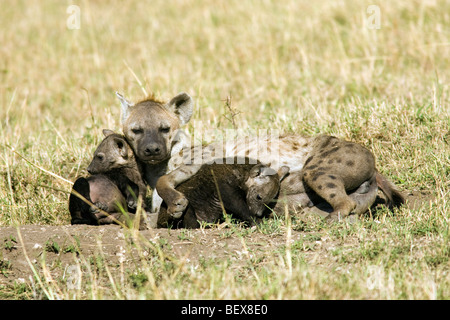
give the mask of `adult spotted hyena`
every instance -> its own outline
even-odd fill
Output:
[[[158,178],[176,168],[172,163],[174,156],[179,153],[182,148],[188,145],[187,137],[180,128],[188,122],[192,116],[194,103],[192,98],[187,93],[180,93],[173,98],[167,103],[158,100],[153,97],[149,97],[137,103],[132,103],[116,92],[121,104],[122,112],[121,120],[123,128],[123,134],[130,145],[139,161],[143,164],[144,178],[149,186],[153,189],[152,200],[150,212],[157,213],[162,202],[155,189]]]
[[[360,214],[366,211],[374,203],[379,187],[389,200],[389,206],[400,206],[404,201],[403,196],[391,183],[376,170],[374,156],[370,151],[355,143],[324,135],[309,137],[292,134],[281,136],[275,139],[269,135],[262,137],[246,137],[227,144],[220,143],[194,147],[194,150],[199,148],[205,162],[212,161],[226,157],[244,155],[260,161],[277,171],[284,165],[290,168],[290,175],[282,181],[280,193],[282,197],[279,206],[286,202],[290,205],[298,205],[304,208],[320,208],[331,219],[341,219],[352,213]],[[134,105],[121,96],[123,132],[139,159],[145,163],[145,176],[150,186],[157,189],[158,193],[164,195],[164,201],[167,205],[167,212],[175,218],[181,217],[189,202],[184,195],[174,188],[195,175],[203,165],[191,158],[186,165],[186,159],[180,159],[181,148],[189,148],[178,129],[189,121],[193,111],[193,99],[185,92],[173,98],[168,104],[149,98]],[[152,211],[157,212],[162,201],[160,197],[154,192]],[[192,157],[199,153],[192,151]]]
[[[275,211],[283,210],[285,203],[292,207],[298,206],[307,211],[315,212],[332,220],[339,220],[351,214],[363,214],[375,202],[379,187],[385,195],[390,207],[401,205],[404,201],[403,197],[396,187],[376,170],[374,156],[370,151],[358,144],[342,140],[335,137],[324,135],[313,137],[308,137],[293,134],[281,136],[274,139],[268,136],[237,139],[234,144],[222,145],[211,145],[202,148],[205,161],[211,161],[219,149],[228,156],[236,154],[254,155],[265,164],[277,171],[282,165],[290,168],[290,174],[281,183],[279,200]],[[174,188],[191,177],[201,168],[201,164],[190,164],[181,166],[158,180],[157,189],[167,204],[167,212],[175,217],[180,216],[189,202],[184,195]]]

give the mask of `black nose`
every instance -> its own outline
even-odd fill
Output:
[[[151,146],[147,146],[144,151],[145,155],[148,156],[159,155],[161,152],[161,148],[159,146],[155,145],[149,145]]]

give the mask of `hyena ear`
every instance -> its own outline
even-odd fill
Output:
[[[258,176],[270,176],[276,174],[276,171],[271,168],[266,166],[262,164],[257,164],[251,168],[249,175],[250,178],[254,178]]]
[[[166,109],[176,114],[180,121],[181,126],[188,123],[193,113],[194,102],[191,96],[186,93],[181,93],[176,96],[170,100],[170,102],[165,105]]]
[[[127,149],[125,145],[123,140],[121,139],[114,139],[115,143],[119,151],[120,156],[126,159],[128,156]]]
[[[254,178],[260,175],[261,174],[262,166],[261,164],[256,164],[258,165],[253,166],[250,171],[249,173],[249,177],[252,178]]]
[[[111,135],[115,133],[113,130],[107,129],[103,129],[102,132],[104,136],[105,137],[109,137],[107,136]]]
[[[263,166],[265,167],[262,167],[261,174],[263,176],[271,176],[277,174],[277,172],[273,169],[267,166]]]
[[[280,167],[277,173],[279,177],[280,182],[289,174],[290,170],[291,169],[287,166],[283,166],[281,167]]]
[[[133,104],[126,99],[118,92],[115,93],[119,100],[121,104],[121,123],[124,124],[129,115],[129,108],[133,106]]]

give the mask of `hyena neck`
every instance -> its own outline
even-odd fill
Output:
[[[136,159],[132,167],[132,170],[134,170],[139,173],[143,178],[144,176],[144,163]]]

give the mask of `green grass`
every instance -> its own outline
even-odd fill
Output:
[[[264,222],[258,229],[245,229],[237,225],[224,230],[224,238],[236,237],[248,244],[253,237],[288,237],[289,229],[305,233],[302,238],[277,250],[259,251],[244,263],[231,257],[219,261],[206,259],[195,269],[187,263],[160,254],[157,250],[147,256],[137,254],[134,265],[120,275],[110,275],[101,255],[81,258],[80,266],[87,275],[80,290],[66,291],[63,280],[43,285],[24,283],[0,288],[0,298],[19,299],[56,298],[103,299],[167,298],[242,299],[450,299],[449,241],[450,139],[449,77],[450,55],[450,5],[448,1],[339,1],[285,1],[179,1],[81,2],[81,29],[66,29],[67,3],[59,1],[13,1],[0,10],[2,48],[0,55],[0,226],[31,224],[69,224],[68,195],[71,185],[59,177],[72,181],[83,174],[102,135],[103,127],[120,131],[120,108],[114,94],[117,89],[133,101],[144,97],[138,78],[146,91],[166,100],[184,90],[195,98],[196,108],[193,119],[221,129],[232,128],[226,97],[232,97],[232,107],[241,112],[233,118],[238,127],[275,128],[281,131],[311,135],[325,133],[361,143],[376,155],[378,169],[407,193],[412,190],[432,194],[426,202],[411,209],[403,208],[392,213],[381,210],[355,224],[326,225],[320,219],[292,217],[291,223],[283,217]],[[371,3],[380,7],[380,29],[372,30],[365,26],[366,10]],[[3,251],[16,243],[0,237]],[[8,262],[0,262],[0,274],[8,274]],[[179,234],[180,241],[191,239],[188,231]]]

